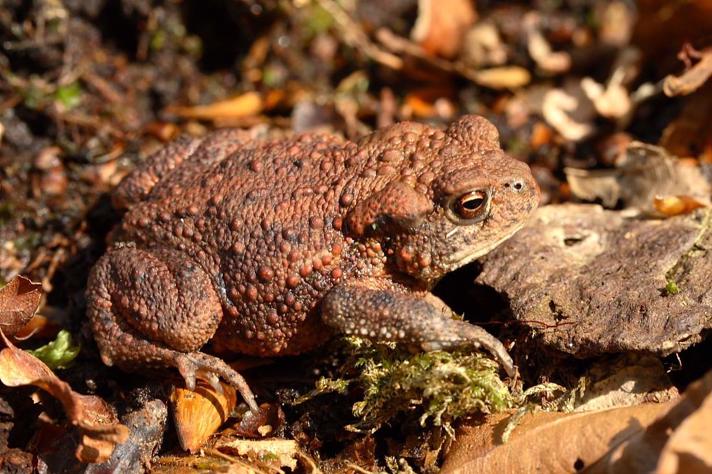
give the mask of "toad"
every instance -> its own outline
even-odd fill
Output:
[[[253,410],[257,407],[253,394],[240,374],[217,356],[200,350],[209,340],[229,353],[263,356],[294,355],[313,349],[335,334],[355,335],[377,341],[394,341],[417,350],[447,350],[465,345],[490,351],[511,377],[514,364],[501,342],[481,328],[456,318],[444,302],[429,292],[444,275],[484,255],[520,229],[539,202],[539,191],[528,166],[501,151],[497,129],[481,116],[465,116],[444,130],[408,121],[379,130],[355,142],[326,134],[303,134],[276,140],[255,140],[246,131],[225,129],[200,138],[180,138],[148,158],[123,180],[113,194],[114,206],[126,210],[120,225],[112,232],[112,245],[91,271],[87,291],[88,315],[104,363],[132,371],[148,367],[177,369],[191,390],[199,376],[218,388],[220,379],[234,386]]]

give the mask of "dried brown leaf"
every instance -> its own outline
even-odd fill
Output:
[[[473,72],[473,79],[477,84],[494,89],[513,89],[522,87],[528,84],[531,80],[531,75],[528,70],[519,66],[501,66],[487,69],[478,70]]]
[[[569,83],[563,88],[553,89],[545,93],[542,104],[542,114],[547,122],[565,138],[572,141],[579,141],[591,135],[595,129],[593,124],[596,114],[594,105],[584,92],[579,83]]]
[[[460,56],[467,65],[475,68],[479,68],[485,66],[498,66],[506,63],[508,56],[507,46],[503,42],[494,23],[486,21],[479,21],[465,34]]]
[[[665,127],[659,144],[675,155],[683,157],[699,157],[703,159],[712,149],[712,136],[709,126],[712,121],[712,82],[708,82],[704,87],[684,99],[684,104],[680,114]]]
[[[708,372],[704,377],[691,385],[679,400],[669,403],[658,419],[644,428],[630,431],[625,435],[617,435],[611,449],[606,454],[587,470],[588,474],[605,473],[649,472],[682,473],[710,472],[710,454],[712,450],[712,438],[709,433],[710,408],[712,408],[712,372]]]
[[[566,414],[560,413],[532,413],[525,415],[513,430],[507,443],[502,444],[501,440],[509,421],[507,414],[491,417],[484,424],[462,427],[442,469],[442,473],[509,472],[527,473],[541,472],[558,473],[579,471],[585,468],[587,473],[662,472],[666,473],[709,472],[711,464],[712,440],[708,430],[712,409],[712,371],[702,379],[691,385],[683,396],[663,404],[644,404],[598,411]]]
[[[712,432],[709,428],[712,424],[712,396],[707,395],[698,409],[683,421],[671,436],[661,453],[657,468],[658,474],[686,473],[692,474],[712,472]]]
[[[232,386],[221,384],[224,393],[219,393],[202,380],[199,380],[195,392],[181,387],[174,387],[171,397],[173,404],[173,412],[176,429],[181,447],[190,452],[196,452],[207,440],[228,418],[235,407],[237,400],[235,390]]]
[[[22,276],[17,276],[0,289],[0,329],[6,334],[12,336],[21,330],[32,318],[40,303],[42,292],[42,285],[34,282]]]
[[[472,0],[418,0],[418,17],[411,33],[412,39],[422,47],[427,54],[451,58],[459,52],[466,32],[475,21],[477,17]]]
[[[67,383],[59,379],[43,362],[26,352],[15,347],[0,330],[0,335],[6,347],[0,351],[0,382],[11,387],[30,385],[43,389],[61,402],[70,421],[83,432],[82,441],[75,452],[81,462],[100,463],[108,459],[116,445],[124,442],[128,437],[128,429],[120,423],[107,403],[99,397],[79,394],[73,391]]]
[[[580,199],[590,201],[600,199],[605,207],[613,207],[620,201],[626,207],[652,212],[655,196],[689,196],[704,204],[708,202],[711,188],[698,166],[692,166],[667,154],[662,148],[633,141],[627,148],[625,154],[616,164],[618,168],[612,169],[588,170],[572,168],[565,168],[565,172],[573,194]]]
[[[712,48],[707,48],[700,52],[695,52],[695,56],[699,56],[699,61],[680,76],[668,75],[665,79],[663,85],[663,90],[666,95],[671,97],[690,94],[700,88],[712,75]]]
[[[541,70],[547,73],[553,74],[557,74],[565,72],[569,70],[571,66],[571,57],[567,52],[561,51],[554,51],[541,30],[541,16],[535,12],[531,12],[524,16],[523,26],[526,33],[528,50],[529,54]]]
[[[570,414],[556,413],[540,413],[527,414],[513,430],[507,443],[502,444],[501,439],[509,420],[509,416],[500,416],[482,425],[466,427],[460,430],[442,469],[442,474],[455,473],[506,472],[528,473],[543,472],[553,473],[574,472],[577,468],[591,464],[607,452],[614,438],[638,432],[652,421],[670,405],[664,404],[646,404],[601,411]]]

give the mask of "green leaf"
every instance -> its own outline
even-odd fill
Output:
[[[67,109],[71,109],[77,106],[81,102],[82,89],[78,82],[74,82],[70,84],[59,86],[55,92],[54,99],[63,105]]]
[[[80,352],[80,346],[73,344],[71,333],[66,330],[61,330],[57,335],[55,340],[34,350],[28,350],[27,352],[36,357],[46,364],[52,370],[67,368]]]

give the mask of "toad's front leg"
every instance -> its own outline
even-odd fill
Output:
[[[322,302],[322,318],[326,324],[347,335],[355,335],[379,341],[394,341],[417,347],[425,351],[446,350],[469,345],[478,348],[482,347],[494,355],[499,361],[509,376],[514,376],[516,372],[511,358],[501,342],[481,328],[461,320],[453,319],[453,311],[438,298],[428,292],[414,292],[396,283],[383,279],[372,279],[354,283],[339,285],[330,290]]]
[[[253,411],[259,411],[254,397],[243,377],[219,358],[200,352],[200,348],[213,336],[222,316],[222,309],[217,295],[206,272],[185,256],[172,250],[158,248],[147,250],[123,245],[112,249],[100,259],[90,275],[87,292],[88,315],[103,361],[108,365],[115,364],[126,370],[137,372],[146,367],[176,367],[190,389],[194,389],[196,377],[204,378],[219,390],[218,378],[222,378],[237,389]]]

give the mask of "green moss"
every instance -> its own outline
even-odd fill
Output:
[[[327,32],[334,24],[334,20],[331,14],[319,5],[315,4],[311,4],[308,8],[306,16],[305,29],[308,37],[312,38],[320,34]]]
[[[675,295],[679,293],[681,291],[679,287],[676,282],[672,280],[668,280],[666,285],[665,287],[665,291],[667,295]]]
[[[373,344],[360,338],[346,338],[351,356],[340,370],[344,374],[352,374],[351,378],[320,379],[317,383],[315,390],[301,398],[299,402],[325,392],[345,393],[348,386],[356,387],[363,397],[352,405],[352,411],[359,421],[348,428],[357,431],[370,431],[376,429],[399,414],[406,412],[418,417],[422,426],[430,421],[437,426],[443,426],[448,430],[452,421],[464,415],[481,412],[496,412],[512,407],[512,397],[507,387],[499,377],[499,365],[482,353],[463,351],[445,352],[441,351],[413,354],[389,345]]]
[[[74,108],[81,102],[82,88],[78,82],[74,82],[69,84],[59,86],[54,93],[54,100],[61,104],[68,110]]]
[[[70,332],[66,330],[61,330],[57,335],[55,340],[34,350],[29,350],[28,352],[42,361],[53,370],[67,368],[80,352],[80,346],[73,344],[72,338]]]

